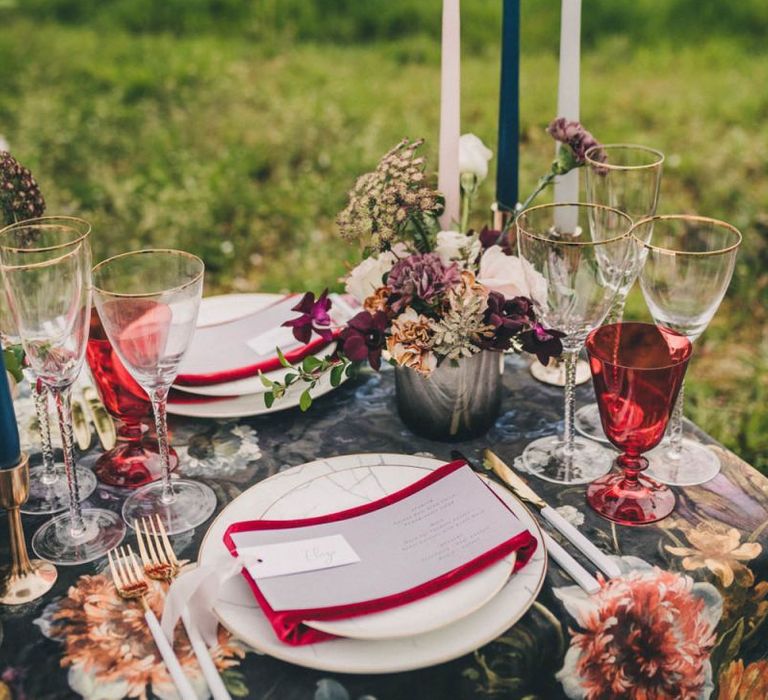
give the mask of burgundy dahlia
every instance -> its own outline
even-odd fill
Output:
[[[438,254],[430,253],[411,255],[398,261],[389,273],[387,284],[393,291],[394,300],[391,305],[394,312],[398,313],[411,304],[415,298],[429,304],[460,281],[460,273],[457,265],[453,262],[449,267],[444,266]]]
[[[353,362],[361,362],[367,359],[371,367],[377,371],[381,368],[381,354],[386,342],[385,334],[388,323],[387,315],[382,311],[378,311],[372,314],[367,311],[362,311],[354,316],[348,323],[340,336],[341,349],[345,356]]]
[[[293,328],[293,335],[300,342],[305,344],[309,343],[313,330],[327,342],[331,341],[333,337],[331,329],[331,319],[328,312],[332,304],[328,296],[327,288],[316,300],[312,292],[307,292],[292,310],[302,313],[299,317],[285,322],[281,325]]]

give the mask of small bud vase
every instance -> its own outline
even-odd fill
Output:
[[[438,441],[459,441],[475,438],[485,433],[494,423],[498,415],[501,402],[504,359],[502,352],[482,351],[472,356],[455,361],[445,360],[427,377],[407,367],[395,366],[396,401],[399,415],[405,424],[416,434]]]

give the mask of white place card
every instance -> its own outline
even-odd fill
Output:
[[[264,578],[257,581],[260,590],[273,610],[281,611],[322,608],[347,605],[380,599],[419,587],[461,567],[507,542],[525,530],[518,519],[466,464],[402,499],[363,514],[330,522],[281,528],[276,520],[274,528],[234,532],[230,534],[238,552],[258,549],[268,545],[341,535],[359,557],[359,562],[334,567]]]
[[[359,562],[360,558],[351,547],[343,535],[338,534],[329,536],[262,545],[254,548],[246,548],[239,551],[247,560],[252,562],[248,567],[249,572],[254,579],[259,580],[277,576],[331,568]]]

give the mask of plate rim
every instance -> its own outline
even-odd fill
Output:
[[[485,640],[476,645],[474,641],[468,646],[460,640],[451,651],[442,653],[425,664],[424,660],[409,661],[407,657],[399,662],[386,667],[358,665],[353,669],[343,663],[314,655],[298,660],[290,652],[296,648],[285,644],[274,647],[260,644],[260,640],[251,637],[247,639],[229,629],[220,613],[214,606],[213,611],[220,623],[237,639],[257,652],[300,667],[321,671],[359,675],[377,675],[410,671],[435,666],[461,657],[492,641],[520,620],[534,604],[545,582],[548,569],[548,556],[541,527],[528,507],[507,489],[483,475],[479,475],[500,497],[504,495],[510,498],[527,516],[534,529],[534,535],[538,541],[541,554],[541,570],[527,601],[513,618],[504,620],[501,626],[497,624],[492,626],[482,635]],[[304,469],[314,464],[332,461],[341,458],[403,458],[423,460],[434,463],[430,466],[396,464],[391,466],[405,466],[432,471],[446,462],[437,458],[413,454],[382,452],[367,452],[333,456],[311,460],[278,472],[246,489],[219,512],[208,528],[198,548],[198,561],[215,525],[229,507],[237,500],[263,484],[298,468]],[[402,638],[389,640],[374,640],[346,639],[338,641],[364,645],[382,643],[387,641],[402,642]],[[265,512],[286,495],[289,491],[274,499],[261,513]],[[343,471],[377,465],[356,464],[339,471]],[[510,579],[508,579],[496,595],[500,595]],[[326,474],[308,478],[303,484]],[[497,597],[494,596],[481,607],[491,603]],[[320,643],[326,645],[335,643],[331,640]],[[422,634],[434,634],[436,630]],[[291,491],[300,485],[292,486]]]

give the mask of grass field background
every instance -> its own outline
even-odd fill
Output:
[[[147,245],[178,246],[201,254],[208,264],[207,292],[332,288],[357,254],[337,239],[333,220],[354,180],[403,136],[428,138],[425,153],[436,167],[439,97],[439,1],[265,0],[256,4],[238,0],[26,0],[18,5],[0,0],[0,130],[14,154],[34,171],[46,195],[50,212],[79,214],[93,221],[95,257]],[[635,142],[657,147],[667,153],[660,212],[695,212],[726,219],[742,229],[745,239],[729,295],[697,347],[688,377],[688,415],[750,462],[768,472],[768,337],[765,324],[768,295],[768,116],[768,3],[749,0],[729,4],[708,0],[639,0],[630,4],[604,0],[584,0],[582,121],[603,142]],[[524,0],[521,81],[521,194],[547,169],[554,148],[544,129],[556,110],[559,3]],[[495,148],[498,104],[500,1],[475,0],[463,6],[462,127]],[[475,223],[480,225],[493,196],[493,173],[484,187]],[[627,315],[647,319],[643,301],[633,293]]]

